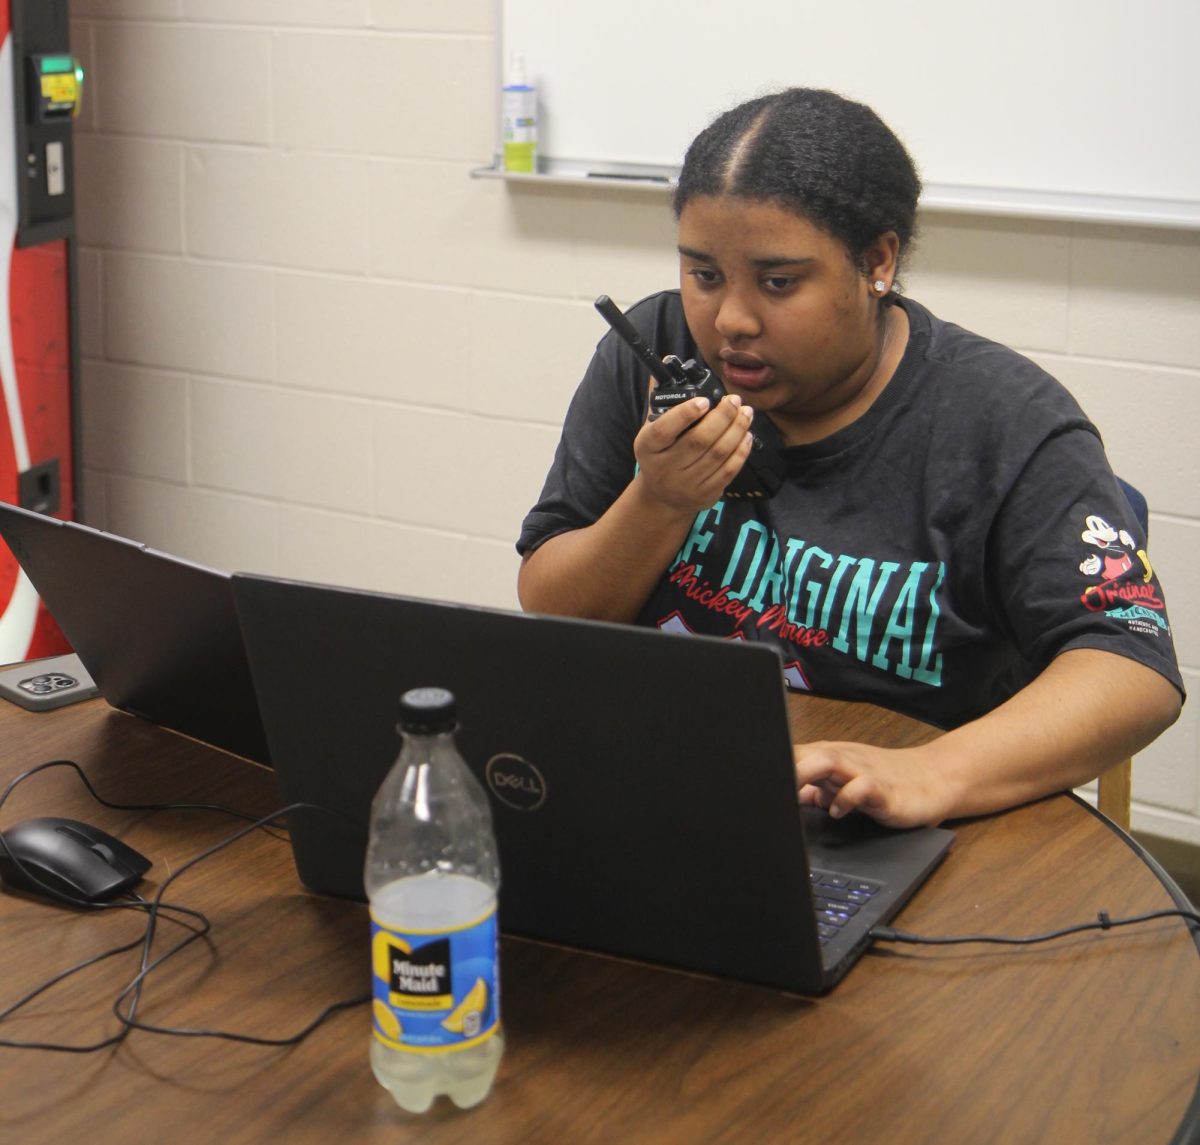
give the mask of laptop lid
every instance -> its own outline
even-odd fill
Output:
[[[459,698],[459,749],[490,794],[501,862],[500,925],[506,933],[803,992],[819,992],[838,980],[863,947],[822,953],[794,777],[781,660],[770,647],[602,623],[513,613],[235,573],[234,595],[283,798],[330,808],[358,825],[319,812],[295,811],[289,823],[298,873],[306,886],[320,893],[361,899],[369,804],[398,752],[397,704],[405,689],[427,685],[447,687]],[[837,858],[847,857],[855,837],[894,857],[916,838],[925,844],[899,862],[890,914],[943,853],[951,835],[894,832],[863,821],[844,827],[815,812]]]
[[[236,617],[229,575],[154,550],[119,536],[0,503],[0,536],[5,541],[109,704],[165,727],[264,764],[271,762]]]

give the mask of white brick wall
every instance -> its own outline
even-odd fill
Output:
[[[88,68],[87,102],[77,132],[86,520],[209,564],[501,607],[516,607],[514,536],[548,465],[564,410],[602,325],[589,304],[602,291],[626,303],[675,280],[674,231],[665,196],[637,191],[515,186],[468,176],[492,157],[494,112],[494,0],[74,0],[74,49]],[[1200,234],[926,213],[907,288],[939,314],[1025,351],[1065,381],[1102,429],[1116,469],[1145,492],[1152,507],[1151,553],[1167,587],[1181,657],[1194,694],[1200,687],[1200,468]],[[1200,721],[1194,697],[1178,724],[1137,759],[1135,826],[1200,843]]]

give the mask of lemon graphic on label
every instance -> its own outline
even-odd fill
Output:
[[[373,1013],[375,1022],[380,1031],[391,1040],[396,1041],[400,1039],[402,1032],[401,1024],[393,1012],[380,1000],[376,999],[373,1003]]]
[[[454,1009],[441,1023],[442,1027],[451,1032],[458,1033],[465,1033],[469,1036],[478,1032],[481,1014],[487,1004],[487,986],[483,978],[477,978],[474,984]]]

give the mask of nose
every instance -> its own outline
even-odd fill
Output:
[[[722,295],[714,324],[716,329],[727,342],[734,343],[755,336],[761,331],[761,324],[753,306],[740,290],[730,288]]]

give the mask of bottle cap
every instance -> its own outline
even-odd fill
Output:
[[[403,732],[432,733],[454,730],[457,720],[456,701],[454,695],[446,689],[437,687],[423,687],[406,691],[400,698],[400,719],[399,730]]]

